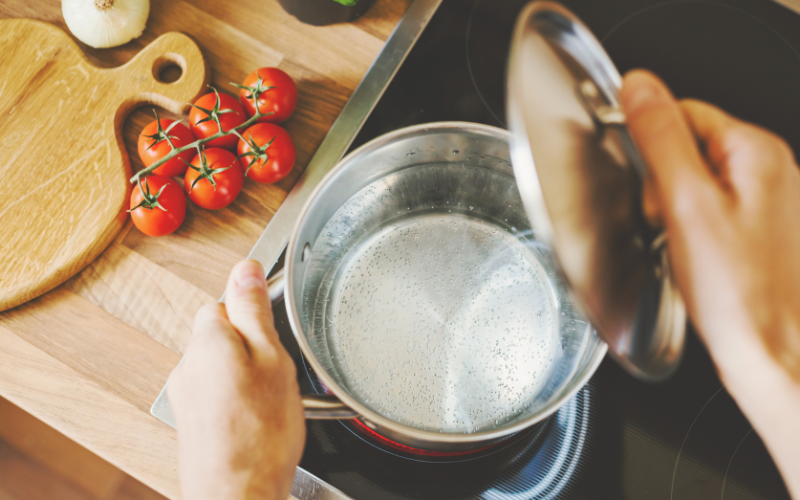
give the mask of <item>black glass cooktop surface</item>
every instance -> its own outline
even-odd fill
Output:
[[[690,332],[683,364],[669,382],[654,385],[635,381],[607,358],[586,388],[547,422],[490,449],[473,454],[446,457],[417,455],[388,444],[359,426],[333,421],[309,421],[307,443],[301,466],[355,499],[483,499],[490,500],[575,499],[685,500],[698,499],[789,499],[787,491],[766,449],[717,378],[712,364],[694,332]],[[767,0],[693,1],[605,0],[568,0],[563,3],[580,17],[599,38],[621,72],[638,66],[650,69],[663,77],[678,96],[705,99],[744,119],[763,125],[784,136],[797,152],[800,144],[800,15]],[[353,148],[396,128],[425,122],[459,120],[504,127],[504,72],[513,23],[525,0],[444,0],[353,144]],[[303,390],[318,390],[302,359],[281,304],[276,309],[276,324],[298,367]]]

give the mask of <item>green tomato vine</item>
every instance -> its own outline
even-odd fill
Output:
[[[158,124],[158,131],[155,135],[160,140],[167,140],[172,149],[169,153],[149,166],[133,175],[129,180],[133,184],[139,184],[141,180],[162,165],[179,154],[193,148],[201,151],[203,145],[218,138],[231,134],[235,134],[240,137],[239,130],[244,129],[256,123],[259,118],[274,114],[273,112],[265,113],[261,113],[257,106],[255,114],[243,123],[224,132],[220,120],[220,115],[231,111],[229,110],[219,110],[221,100],[216,88],[210,87],[214,92],[216,96],[216,100],[214,108],[210,109],[201,108],[190,103],[188,105],[200,110],[209,115],[200,122],[212,120],[217,124],[219,131],[211,136],[197,140],[184,146],[177,148],[173,145],[168,134],[170,129],[182,120],[177,121],[173,124],[165,131],[161,130],[160,123],[156,114]]]

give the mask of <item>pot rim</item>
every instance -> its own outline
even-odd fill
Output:
[[[345,404],[359,414],[362,419],[419,442],[440,443],[477,443],[496,440],[520,431],[544,420],[558,410],[581,389],[585,386],[604,358],[607,351],[607,345],[599,338],[600,345],[583,376],[572,384],[571,389],[563,393],[542,412],[534,413],[512,425],[495,430],[472,433],[450,433],[427,431],[404,425],[378,414],[352,398],[327,372],[314,354],[302,329],[294,298],[294,289],[293,278],[295,267],[294,257],[299,231],[319,194],[331,180],[341,172],[351,160],[367,151],[376,150],[403,137],[416,135],[420,132],[431,132],[447,130],[478,132],[510,143],[512,133],[497,127],[469,122],[447,121],[415,125],[395,130],[374,138],[339,160],[336,164],[317,185],[304,205],[295,224],[288,242],[285,261],[286,277],[286,292],[284,296],[289,324],[302,352],[321,381],[331,392]]]

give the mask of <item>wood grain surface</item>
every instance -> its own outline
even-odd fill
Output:
[[[326,134],[336,117],[407,7],[411,0],[378,0],[362,18],[352,23],[322,27],[306,26],[284,12],[275,0],[242,0],[234,3],[211,0],[152,1],[147,28],[140,38],[115,49],[94,49],[77,43],[92,65],[109,68],[123,65],[164,32],[183,31],[196,41],[211,69],[211,81],[220,91],[235,93],[229,82],[240,82],[257,67],[276,66],[288,72],[297,82],[300,96],[296,113],[283,124],[295,141],[298,154],[296,168],[277,185],[262,185],[247,179],[242,193],[233,204],[219,211],[207,211],[190,204],[184,225],[172,235],[156,238],[143,235],[128,220],[106,249],[78,274],[50,292],[0,314],[0,392],[2,396],[169,498],[180,498],[176,469],[175,431],[149,415],[149,409],[188,341],[195,312],[205,303],[219,299],[231,266],[247,255]],[[65,29],[58,0],[3,0],[0,4],[0,18],[32,17]],[[123,124],[123,138],[134,171],[143,168],[135,149],[138,132],[153,119],[150,105],[133,110]],[[46,115],[32,117],[34,124],[51,119]],[[0,88],[9,77],[0,73]],[[159,109],[165,118],[176,114]]]
[[[164,497],[29,414],[0,397],[0,489],[0,499],[8,500],[164,500]]]
[[[130,61],[118,68],[100,69],[89,62],[75,43],[60,29],[50,24],[28,19],[2,19],[0,25],[0,75],[6,75],[0,86],[0,221],[0,311],[17,305],[57,286],[83,268],[109,244],[126,221],[130,192],[130,167],[122,135],[124,119],[135,106],[148,101],[180,114],[187,100],[193,99],[206,89],[208,71],[199,48],[188,36],[178,33],[168,33],[155,40]],[[180,78],[171,84],[158,81],[160,69],[169,64],[176,64],[183,70]]]

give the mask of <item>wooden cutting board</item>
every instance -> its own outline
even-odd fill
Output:
[[[0,20],[0,311],[16,306],[49,290],[66,280],[92,261],[112,240],[124,223],[129,202],[131,169],[122,136],[122,125],[128,113],[139,104],[152,103],[179,114],[191,100],[205,90],[209,74],[200,49],[187,35],[172,32],[160,36],[126,64],[118,68],[100,69],[89,63],[77,45],[61,30],[47,23],[24,19]],[[182,71],[180,78],[171,84],[158,81],[158,74],[165,65],[178,65]]]

